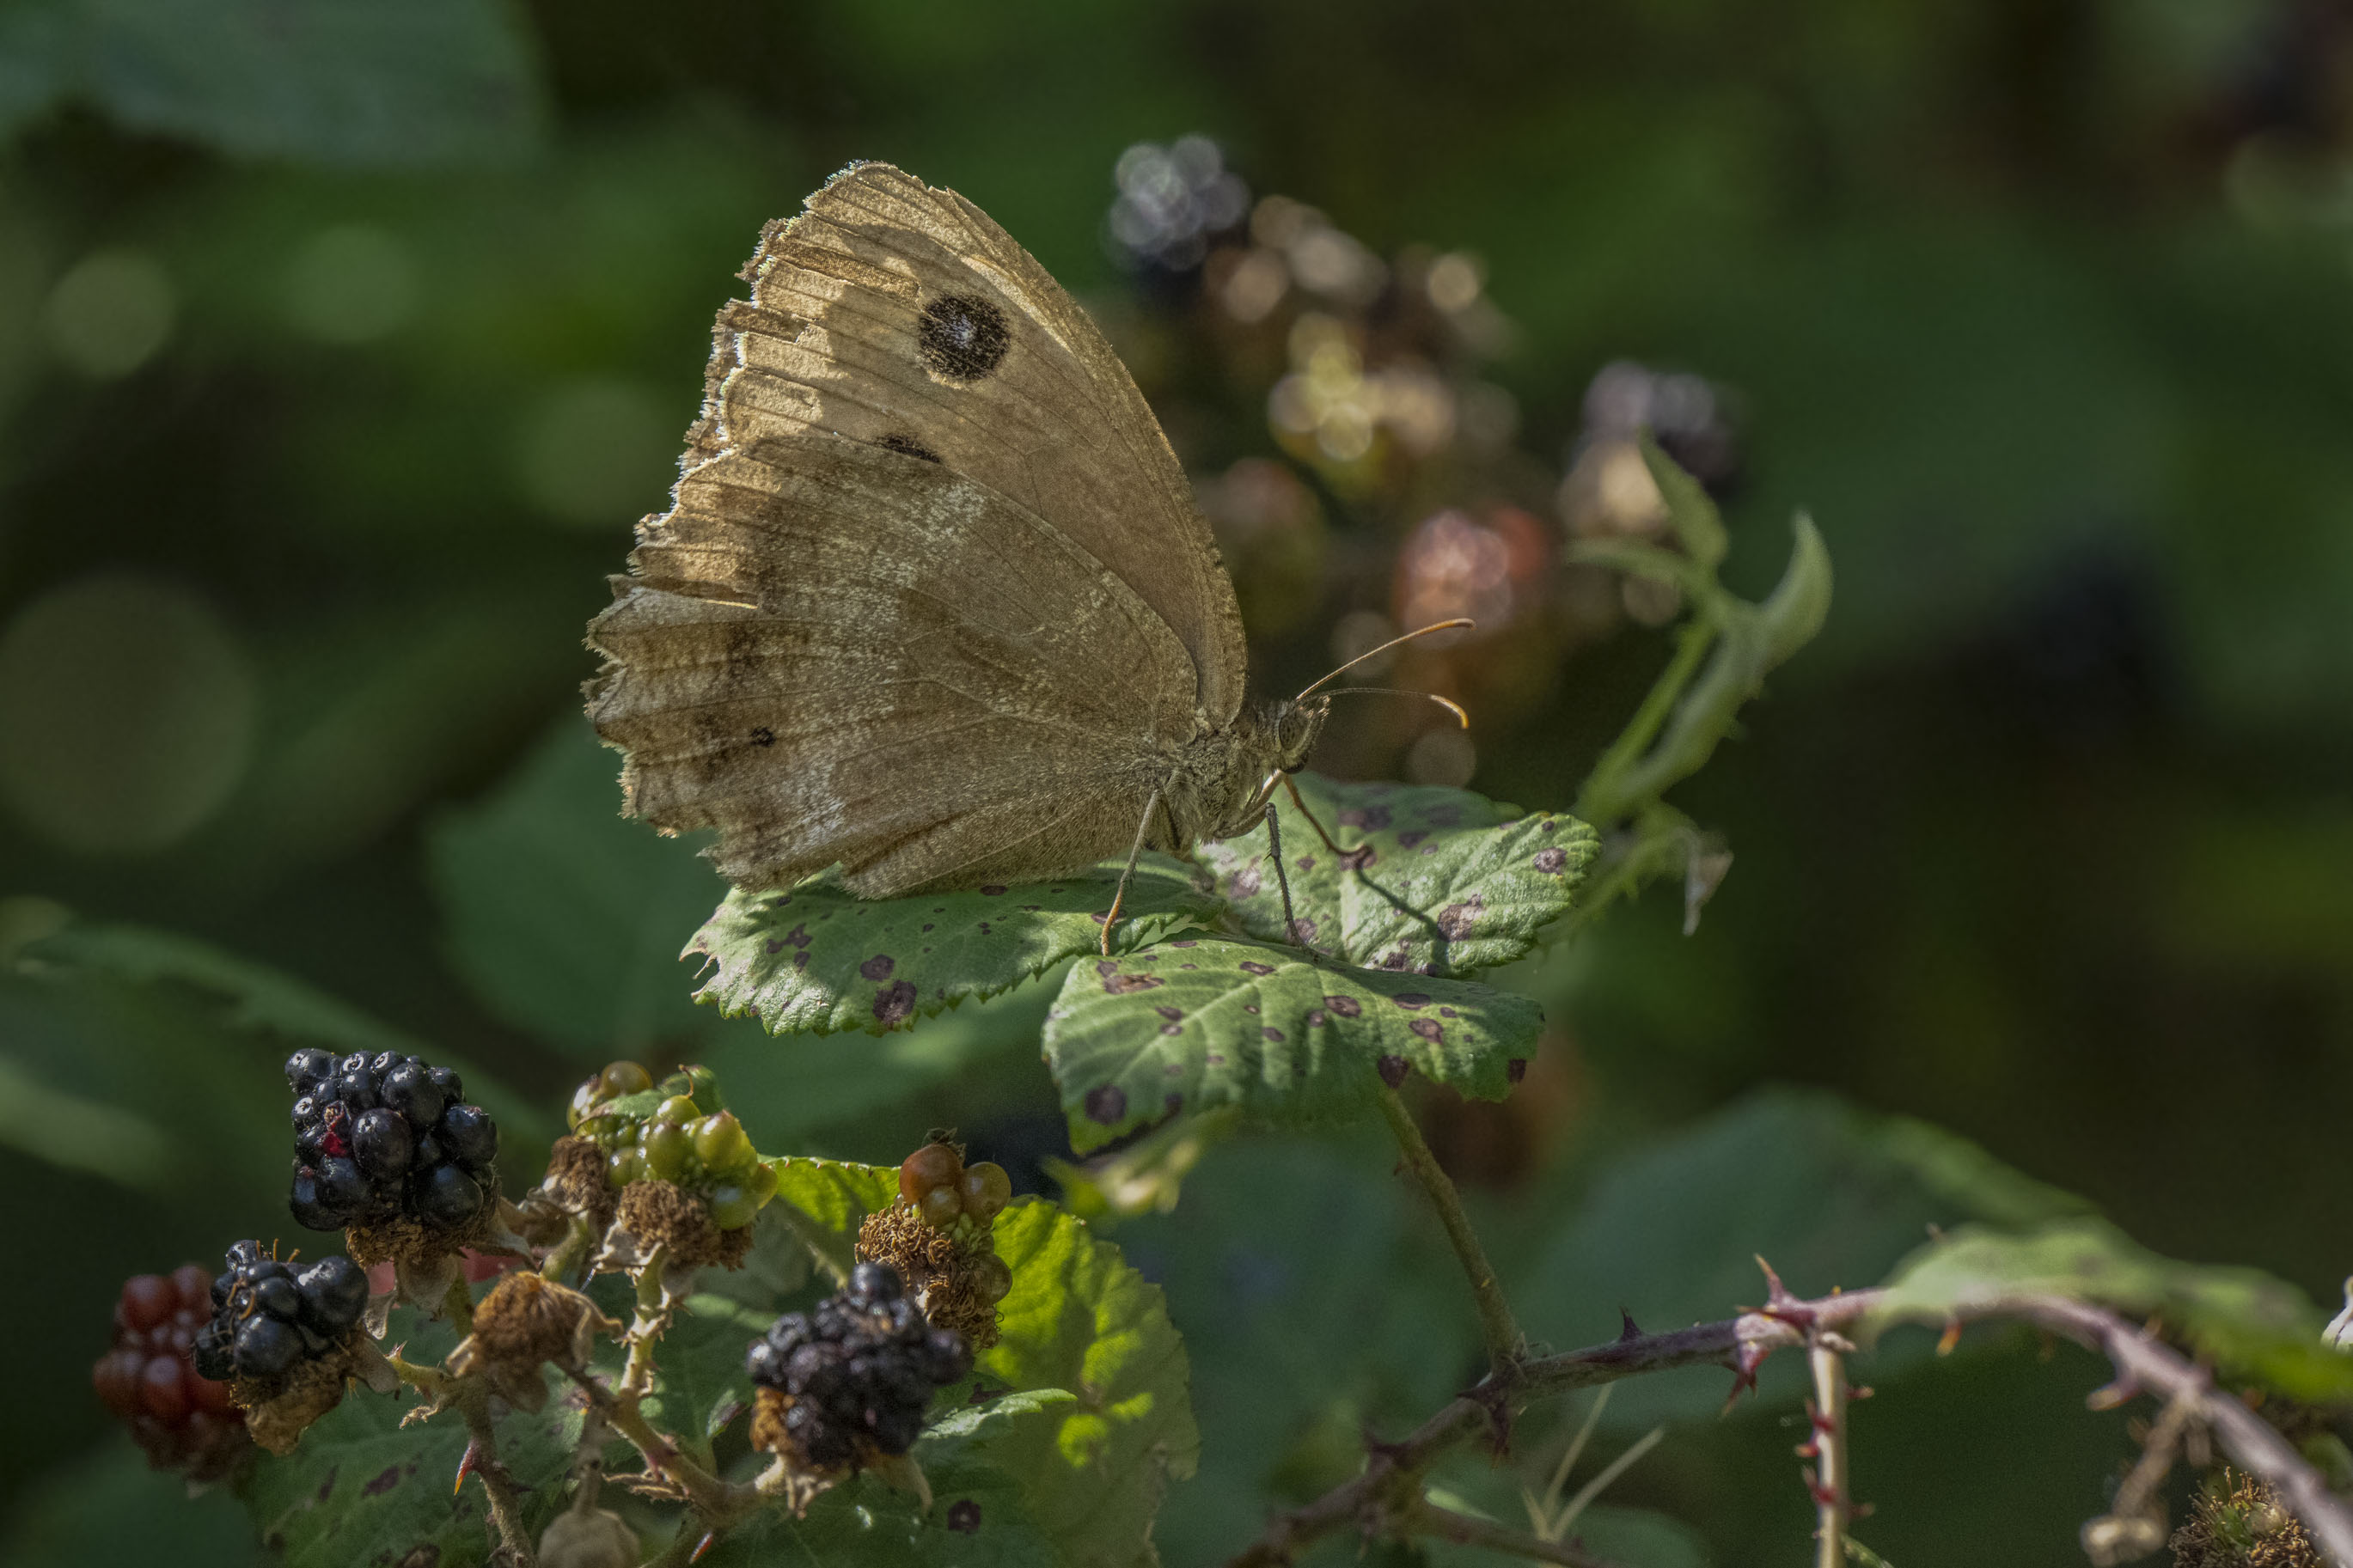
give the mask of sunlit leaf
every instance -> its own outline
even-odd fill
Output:
[[[857,900],[829,876],[813,879],[786,892],[732,893],[693,939],[689,952],[704,954],[716,967],[696,996],[729,1015],[755,1014],[772,1033],[898,1030],[963,1000],[1001,994],[1066,959],[1100,952],[1103,917],[1111,908],[1120,869],[1114,863],[1050,883],[1004,886],[879,901]],[[1197,887],[1186,868],[1164,856],[1146,856],[1129,886],[1113,938],[1114,951],[1140,947],[1172,931],[1215,918],[1222,902]]]
[[[1171,941],[1143,952],[1074,966],[1048,1019],[1044,1050],[1063,1094],[1074,1146],[1082,1152],[1174,1114],[1234,1106],[1253,1120],[1304,1121],[1341,1115],[1365,1108],[1385,1078],[1398,1083],[1413,1072],[1480,1098],[1500,1099],[1511,1090],[1542,1026],[1542,1011],[1529,999],[1473,984],[1310,961],[1297,950],[1203,937]]]
[[[1347,855],[1346,864],[1329,851],[1282,791],[1276,797],[1298,942],[1354,964],[1425,974],[1462,976],[1525,956],[1544,926],[1567,912],[1598,843],[1590,827],[1572,818],[1552,814],[1527,815],[1465,790],[1379,783],[1348,784],[1304,773],[1295,779],[1310,808]],[[1267,941],[1285,942],[1281,893],[1262,827],[1247,836],[1205,844],[1199,852],[1246,931]]]
[[[978,1436],[985,1453],[1020,1481],[1029,1511],[1067,1563],[1124,1567],[1151,1559],[1150,1531],[1167,1483],[1193,1474],[1200,1442],[1189,1403],[1186,1351],[1167,1315],[1164,1294],[1126,1263],[1116,1247],[1093,1237],[1083,1222],[1046,1202],[1024,1198],[1008,1208],[995,1223],[995,1246],[1013,1273],[1013,1290],[998,1307],[1002,1338],[978,1358],[980,1373],[1022,1390],[1061,1389],[1075,1395],[1074,1405],[1052,1404]]]

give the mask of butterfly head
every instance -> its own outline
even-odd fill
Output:
[[[1293,773],[1303,768],[1319,738],[1330,711],[1329,696],[1321,694],[1290,701],[1277,701],[1269,705],[1266,724],[1272,754],[1271,761],[1274,770]]]

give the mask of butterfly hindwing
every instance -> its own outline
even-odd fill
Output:
[[[601,735],[627,751],[629,809],[667,831],[719,830],[713,858],[723,874],[743,886],[778,886],[841,861],[852,890],[871,897],[1072,868],[1123,848],[1154,783],[1154,757],[1192,732],[1193,668],[1168,626],[1124,584],[1057,529],[982,484],[924,458],[839,436],[802,433],[706,458],[681,479],[672,512],[647,522],[620,596],[590,627],[590,641],[612,658],[589,707]]]

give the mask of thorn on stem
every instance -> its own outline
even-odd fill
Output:
[[[480,1468],[480,1448],[479,1440],[470,1440],[457,1468],[452,1495],[460,1492],[466,1477]]]
[[[712,1531],[705,1532],[691,1554],[689,1560],[690,1564],[700,1561],[710,1550],[715,1542],[717,1531]]]
[[[1622,1343],[1642,1338],[1642,1332],[1628,1310],[1621,1305],[1621,1331],[1618,1341]]]

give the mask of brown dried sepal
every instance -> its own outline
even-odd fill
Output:
[[[994,1345],[1000,1337],[996,1305],[983,1285],[976,1266],[981,1258],[996,1258],[992,1237],[986,1227],[966,1225],[944,1231],[928,1224],[913,1205],[900,1200],[869,1215],[860,1227],[854,1253],[859,1260],[886,1263],[896,1270],[933,1328],[956,1331],[976,1352]]]
[[[457,1259],[465,1249],[497,1250],[499,1204],[486,1203],[472,1220],[462,1226],[446,1230],[430,1227],[413,1216],[404,1215],[382,1223],[353,1226],[344,1232],[347,1254],[364,1269],[389,1260],[405,1273],[436,1273],[441,1262]]]
[[[723,1232],[714,1225],[705,1201],[668,1181],[644,1179],[630,1183],[621,1193],[614,1226],[634,1246],[607,1248],[615,1254],[641,1262],[659,1247],[664,1251],[666,1270],[681,1272],[713,1265],[732,1269],[740,1268],[750,1249],[754,1226],[747,1225]]]
[[[349,1342],[316,1357],[305,1359],[281,1376],[271,1379],[233,1379],[229,1384],[231,1399],[245,1412],[245,1425],[254,1442],[274,1456],[282,1457],[294,1450],[301,1433],[342,1401],[347,1380],[358,1373]]]
[[[599,1234],[611,1225],[617,1207],[617,1197],[607,1183],[607,1160],[604,1152],[593,1141],[575,1135],[567,1135],[555,1141],[542,1189],[565,1213],[587,1218]]]
[[[2178,1568],[2323,1568],[2327,1561],[2313,1542],[2302,1521],[2284,1506],[2272,1488],[2254,1478],[2226,1470],[2224,1479],[2237,1483],[2225,1497],[2205,1492],[2195,1500],[2191,1518],[2174,1532],[2169,1542]]]
[[[540,1370],[547,1362],[572,1368],[585,1367],[596,1332],[617,1337],[622,1326],[603,1314],[586,1295],[527,1271],[505,1273],[475,1310],[471,1334],[451,1352],[448,1366],[459,1376],[480,1373],[516,1408],[533,1413],[544,1405],[547,1386]]]

